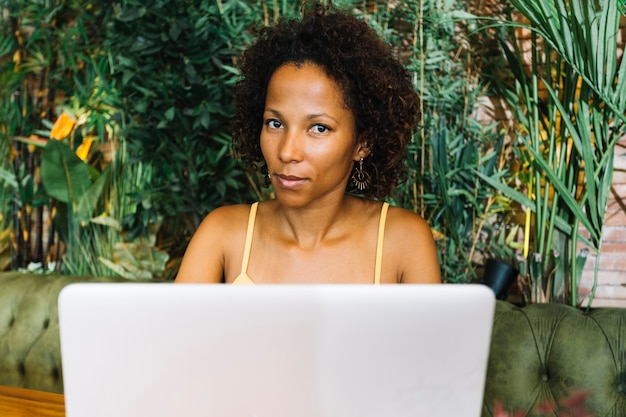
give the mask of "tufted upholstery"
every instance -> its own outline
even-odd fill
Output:
[[[626,309],[600,309],[585,313],[567,306],[555,304],[539,304],[519,308],[499,300],[496,308],[482,417],[492,417],[495,402],[500,401],[508,411],[530,410],[547,399],[558,399],[567,395],[570,388],[583,388],[591,391],[587,404],[596,417],[626,417]],[[29,275],[14,272],[0,273],[0,384],[54,392],[63,392],[58,326],[57,298],[60,289],[71,282],[84,281],[101,282],[122,280],[105,278]],[[528,417],[536,415],[529,411]]]
[[[626,309],[597,309],[587,313],[568,306],[556,304],[537,304],[519,308],[504,302],[498,302],[495,316],[485,392],[483,416],[492,416],[495,401],[500,401],[508,411],[526,410],[529,416],[534,416],[531,410],[547,400],[557,401],[570,393],[572,389],[587,389],[590,394],[585,404],[595,417],[626,417]]]
[[[0,273],[0,385],[16,386],[59,393],[63,392],[58,321],[57,302],[58,292],[67,284],[78,281],[118,281],[113,278],[99,278],[41,275],[24,274],[17,272]]]

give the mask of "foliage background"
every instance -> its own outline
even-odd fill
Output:
[[[13,227],[13,269],[35,264],[65,272],[170,280],[174,275],[188,239],[206,213],[220,205],[267,198],[257,176],[246,174],[229,155],[229,120],[232,113],[231,92],[237,76],[237,56],[253,38],[255,26],[270,24],[283,16],[299,16],[297,1],[194,0],[45,1],[2,0],[0,28],[0,137],[2,153],[12,153],[3,167],[3,193],[3,228]],[[511,202],[483,185],[473,173],[477,170],[489,176],[506,174],[502,168],[512,156],[502,126],[479,123],[476,109],[482,95],[489,93],[490,85],[482,75],[481,51],[474,46],[486,40],[470,35],[476,27],[469,12],[473,7],[470,1],[413,0],[404,2],[343,0],[333,4],[349,9],[376,29],[394,47],[412,75],[422,101],[423,125],[409,150],[409,177],[403,179],[392,202],[420,213],[429,221],[437,238],[444,280],[455,283],[475,280],[483,256],[511,257],[510,236],[515,232],[504,228]],[[51,197],[51,189],[71,189],[72,183],[63,178],[40,179],[37,159],[46,154],[50,166],[59,161],[48,138],[54,123],[65,110],[77,119],[71,134],[58,142],[73,152],[89,139],[94,141],[86,161],[90,179],[83,197],[62,201]]]

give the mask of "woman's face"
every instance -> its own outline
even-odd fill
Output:
[[[367,150],[357,142],[353,112],[345,107],[342,92],[336,83],[318,66],[311,64],[285,64],[275,71],[268,84],[260,141],[262,151],[277,198],[286,206],[301,207],[336,196],[343,196],[354,162],[367,155]]]

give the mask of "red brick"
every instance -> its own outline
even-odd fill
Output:
[[[607,307],[618,308],[626,308],[626,300],[622,299],[601,298],[595,297],[592,303],[593,308]],[[588,304],[588,299],[584,298],[581,304],[585,308]]]
[[[619,196],[623,198],[626,197],[626,184],[624,183],[619,182],[615,182],[615,176],[612,183],[612,186],[610,192],[610,198],[614,198],[613,199],[617,196]],[[626,174],[626,166],[625,166],[622,171]],[[626,156],[624,159],[626,160]]]
[[[626,286],[618,285],[598,285],[596,289],[595,296],[599,298],[622,299],[626,302]],[[580,286],[581,293],[587,294],[591,290],[591,286],[587,287]]]
[[[600,257],[600,271],[626,271],[626,256],[621,253],[603,253]],[[593,269],[595,264],[596,255],[590,254],[588,257],[584,267],[584,269]]]
[[[626,212],[624,212],[622,208],[616,205],[613,205],[608,208],[605,218],[605,227],[616,226],[621,226],[626,225]]]
[[[615,183],[615,180],[612,185],[608,199],[609,207],[622,207],[623,210],[624,205],[620,206],[619,203],[623,203],[626,199],[626,183]]]
[[[589,232],[582,226],[580,226],[579,229],[579,235],[582,237],[589,238],[590,236]]]
[[[607,211],[610,212],[625,211],[626,205],[626,184],[615,184],[612,188],[611,193],[609,196],[608,201]]]
[[[626,271],[599,271],[598,276],[598,281],[599,285],[619,285],[626,284]],[[580,285],[589,287],[592,285],[594,272],[592,269],[588,270],[587,269],[583,271],[581,278]]]
[[[626,224],[621,226],[612,226],[606,227],[603,233],[603,242],[626,242]]]
[[[620,167],[615,167],[612,181],[613,185],[626,183],[626,158],[622,157],[623,158],[619,158]],[[618,160],[616,157],[616,162],[617,164]]]
[[[622,171],[626,170],[626,156],[624,156],[624,152],[626,149],[622,146],[624,145],[619,145],[619,146],[615,148],[614,165],[613,167],[614,171],[614,175],[619,172]]]
[[[608,254],[612,253],[617,254],[626,254],[626,242],[618,242],[604,241],[602,247],[602,253],[606,253]]]

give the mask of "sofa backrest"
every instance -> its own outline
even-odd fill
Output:
[[[25,274],[18,272],[0,273],[0,385],[14,386],[59,393],[63,393],[57,305],[58,294],[63,287],[73,282],[85,281],[98,282],[120,281],[120,279],[70,276]]]
[[[589,392],[586,402],[587,409],[596,417],[626,417],[626,309],[612,308],[595,309],[588,312],[560,304],[534,304],[520,308],[499,300],[496,307],[484,400],[483,417],[493,416],[494,404],[499,401],[510,412],[524,410],[529,416],[544,415],[536,413],[536,407],[548,401],[558,402],[581,390]]]

